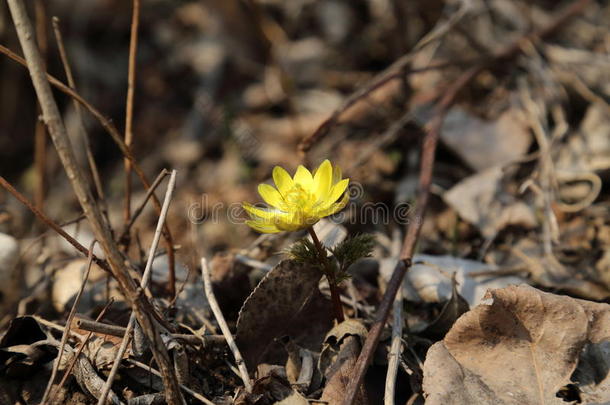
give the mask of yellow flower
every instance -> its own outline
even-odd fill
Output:
[[[252,219],[245,223],[255,230],[264,233],[275,233],[285,231],[295,231],[312,226],[322,218],[333,214],[344,208],[348,201],[348,196],[345,192],[349,183],[349,179],[341,179],[341,171],[337,166],[333,167],[329,161],[325,160],[313,174],[303,166],[299,166],[294,176],[290,176],[287,171],[277,165],[273,170],[273,178],[276,188],[266,184],[259,184],[258,192],[270,207],[266,208],[258,208],[246,202],[242,204]]]

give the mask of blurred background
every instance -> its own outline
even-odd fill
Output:
[[[245,247],[257,235],[223,213],[240,201],[259,201],[255,185],[269,179],[272,166],[281,165],[293,171],[300,162],[312,166],[330,157],[360,188],[352,202],[356,207],[368,202],[385,204],[391,211],[398,204],[412,201],[416,192],[420,141],[437,99],[464,70],[498,52],[519,37],[547,25],[568,1],[442,1],[348,0],[173,1],[142,1],[137,49],[132,151],[151,180],[164,168],[178,168],[178,189],[169,218],[178,246],[197,246],[198,252],[184,248],[180,253],[190,263],[189,256]],[[609,87],[610,9],[606,1],[591,1],[583,12],[541,42],[522,41],[522,56],[484,71],[462,93],[446,117],[435,173],[431,213],[441,224],[427,223],[420,246],[424,250],[481,258],[497,243],[535,231],[557,249],[557,226],[597,204],[607,208],[607,189],[602,185],[610,167]],[[51,18],[56,17],[75,80],[76,91],[124,132],[132,3],[122,1],[33,1],[27,3],[50,74],[66,82]],[[0,59],[0,173],[60,224],[78,217],[79,210],[50,140],[45,137],[27,70],[3,55]],[[80,119],[69,96],[54,92],[84,167],[88,166],[83,142],[86,135],[99,170],[111,220],[118,226],[122,221],[125,187],[122,154],[98,121],[85,111]],[[0,229],[17,237],[33,237],[43,230],[30,213],[6,194],[0,193]],[[0,6],[0,44],[22,54],[6,4]],[[352,231],[374,231],[389,236],[396,223],[364,219],[345,224]],[[341,111],[305,155],[298,146],[341,107]],[[149,208],[137,227],[146,246],[157,217]],[[450,190],[466,178],[482,173],[470,183],[497,185],[494,190]],[[133,175],[134,200],[140,202],[145,192]],[[393,75],[377,81],[388,67]],[[503,168],[490,175],[490,167]],[[215,221],[205,221],[214,212]]]

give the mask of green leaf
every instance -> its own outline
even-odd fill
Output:
[[[362,258],[371,256],[373,250],[376,242],[374,236],[369,234],[360,234],[347,239],[342,242],[333,249],[332,252],[339,265],[339,276],[347,279],[347,270],[351,264]]]
[[[316,248],[312,241],[305,238],[296,242],[288,248],[286,252],[291,259],[298,263],[310,265],[317,268],[322,269],[322,265],[320,262]]]

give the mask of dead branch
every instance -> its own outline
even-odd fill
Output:
[[[403,319],[403,302],[402,289],[399,288],[394,301],[393,308],[392,334],[390,350],[388,354],[388,367],[385,384],[384,401],[385,405],[394,405],[396,380],[401,353],[402,343]],[[401,236],[399,230],[393,235],[392,246],[392,257],[397,257],[399,253]]]

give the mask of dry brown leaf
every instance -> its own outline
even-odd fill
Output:
[[[292,337],[296,343],[306,348],[317,350],[323,339],[324,335],[332,323],[330,303],[322,297],[318,289],[318,284],[322,275],[317,269],[288,260],[284,260],[271,270],[262,280],[245,302],[239,314],[236,336],[237,343],[249,368],[254,369],[264,359],[275,364],[284,364],[286,355],[285,351],[275,339],[288,335]],[[282,354],[282,358],[273,358],[273,349]]]
[[[248,276],[250,269],[244,265],[235,260],[235,254],[223,252],[215,254],[212,259],[210,267],[211,271],[211,279],[215,295],[223,312],[226,317],[234,319],[240,309],[241,305],[248,296],[250,292],[250,284]]]
[[[460,316],[469,310],[469,303],[460,295],[458,291],[455,272],[451,277],[452,287],[452,293],[451,297],[444,305],[440,313],[436,319],[422,331],[423,334],[436,338],[435,340],[443,338],[448,331]]]
[[[457,184],[448,191],[444,193],[443,198],[447,204],[458,212],[463,219],[476,226],[484,237],[489,238],[493,237],[502,229],[510,225],[518,225],[527,228],[535,227],[537,223],[533,210],[523,202],[518,200],[512,195],[505,191],[502,182],[504,174],[501,166],[495,166],[468,177]]]
[[[347,320],[338,325],[330,331],[325,340],[325,344],[320,359],[320,369],[324,372],[326,379],[326,383],[320,400],[325,401],[330,405],[334,405],[342,403],[347,393],[347,387],[352,378],[352,373],[361,349],[362,342],[366,336],[367,330],[360,322],[352,319],[353,320]],[[368,404],[368,400],[365,388],[361,385],[354,403],[359,405]]]
[[[28,316],[24,316],[15,318],[11,321],[6,332],[0,340],[0,376],[12,378],[24,378],[30,375],[45,364],[53,360],[57,353],[57,348],[50,344],[46,343],[51,335],[45,326],[39,323],[34,317]]]
[[[52,289],[52,303],[54,308],[60,313],[65,311],[69,311],[82,284],[82,280],[87,268],[87,259],[76,259],[68,263],[54,273]],[[91,309],[96,303],[96,296],[105,289],[105,283],[97,285],[94,283],[107,275],[97,264],[92,264],[87,287],[84,291],[77,307],[77,312],[84,313]]]
[[[504,265],[507,266],[525,266],[530,273],[530,277],[537,284],[548,288],[559,289],[567,292],[572,295],[593,300],[604,300],[610,297],[610,289],[605,285],[599,281],[593,279],[582,268],[578,269],[568,265],[563,264],[553,256],[545,255],[542,246],[534,240],[526,239],[522,239],[511,248],[512,255]]]
[[[531,142],[531,135],[527,127],[519,117],[519,112],[512,109],[505,110],[497,119],[490,121],[483,120],[458,107],[454,107],[448,112],[441,134],[441,139],[459,155],[474,169],[480,171],[498,165],[502,165],[519,158],[527,152]]]
[[[578,366],[572,377],[573,381],[577,382],[580,392],[580,397],[584,403],[606,403],[610,397],[610,360],[610,341],[606,341],[596,344],[588,344],[581,353]]]
[[[424,390],[427,396],[426,404],[566,404],[556,394],[564,385],[572,383],[570,379],[577,366],[581,352],[592,344],[597,345],[610,339],[610,306],[542,292],[526,284],[489,291],[487,297],[492,302],[478,306],[458,319],[443,341],[434,344],[428,352],[424,366]],[[597,384],[595,393],[602,393],[604,388]],[[609,401],[610,397],[604,397],[602,401]]]
[[[242,392],[235,401],[235,405],[270,405],[274,404],[289,405],[307,405],[308,401],[305,397],[293,389],[283,375],[271,370],[269,374],[255,381],[254,386],[251,393]]]
[[[454,274],[457,282],[457,291],[468,303],[472,307],[479,304],[488,289],[504,288],[512,284],[520,284],[526,282],[524,278],[511,275],[494,275],[491,271],[497,270],[497,266],[473,260],[446,255],[439,256],[419,254],[413,257],[414,264],[405,277],[403,293],[407,300],[418,302],[442,303],[450,300],[452,295],[451,275]],[[396,260],[389,262],[382,262],[380,270],[382,275],[386,280],[390,279]],[[471,274],[490,270],[489,276],[483,277],[472,277]]]

